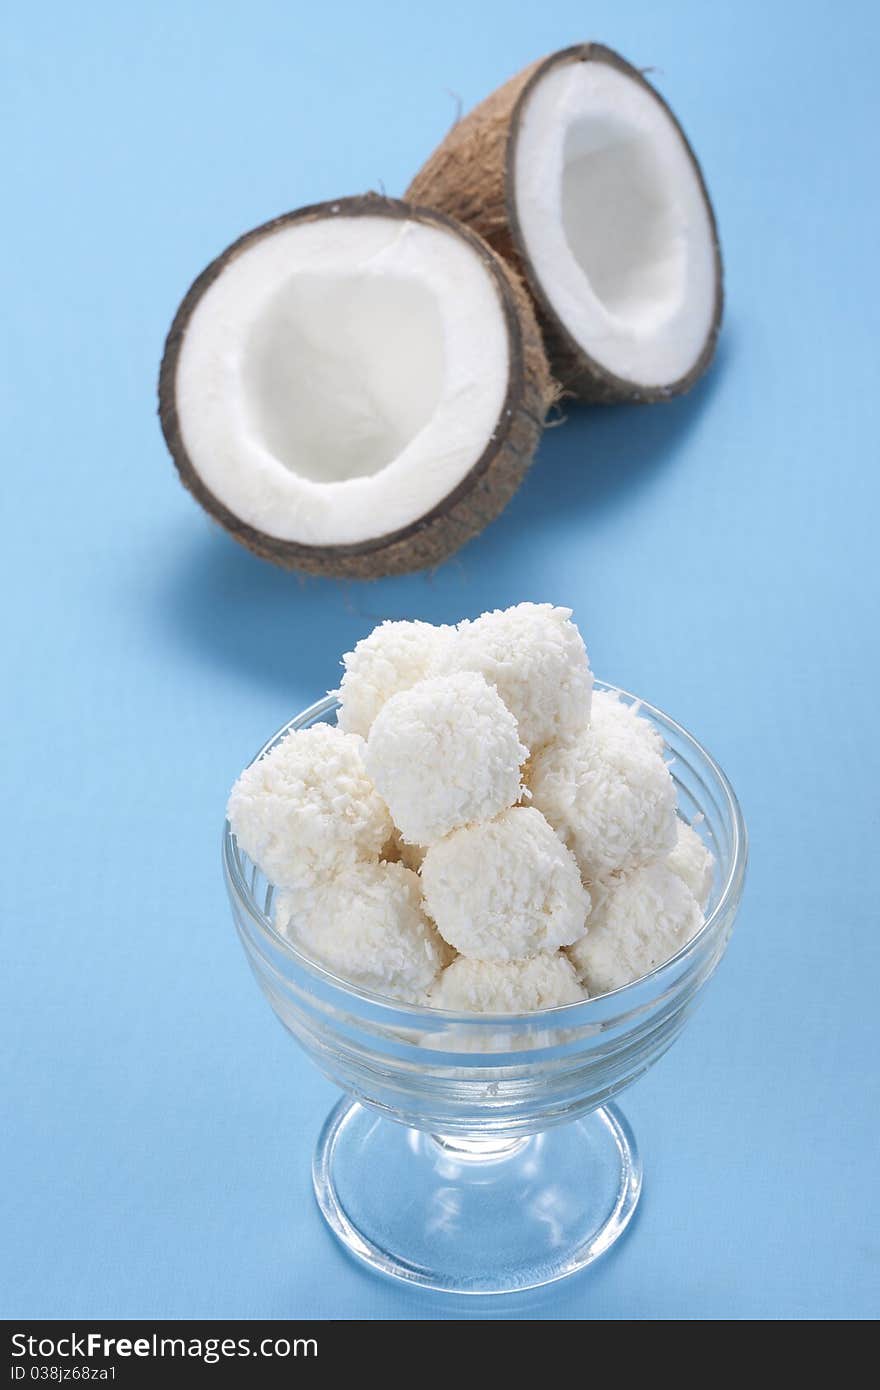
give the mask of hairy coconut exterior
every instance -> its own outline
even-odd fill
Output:
[[[701,169],[683,129],[666,102],[638,69],[603,44],[587,43],[556,52],[522,70],[456,123],[412,181],[404,197],[420,204],[438,208],[473,227],[512,266],[528,285],[535,303],[551,367],[564,393],[587,401],[605,403],[625,401],[650,402],[667,399],[688,391],[708,367],[714,354],[723,312],[723,268],[716,220]],[[557,65],[579,62],[604,62],[638,83],[661,105],[678,132],[697,176],[712,230],[716,275],[716,295],[711,328],[699,357],[690,371],[676,382],[660,387],[646,387],[613,375],[585,352],[557,316],[531,265],[522,236],[516,208],[515,171],[516,146],[523,110],[534,87]]]
[[[425,208],[371,193],[306,207],[281,216],[245,234],[212,262],[193,283],[178,310],[167,338],[159,376],[159,416],[164,437],[183,483],[210,515],[249,550],[283,567],[322,576],[367,579],[436,567],[497,516],[516,491],[531,462],[542,432],[544,416],[559,392],[550,373],[532,303],[522,284],[479,235],[441,210]],[[464,479],[436,507],[401,530],[353,545],[308,546],[275,538],[246,524],[213,495],[200,476],[186,449],[177,410],[176,383],[178,359],[192,315],[202,296],[236,257],[262,238],[291,223],[363,215],[420,221],[442,227],[467,241],[489,270],[500,297],[508,334],[510,356],[508,388],[501,414],[486,448]]]

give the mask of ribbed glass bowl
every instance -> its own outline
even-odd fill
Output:
[[[742,895],[747,857],[746,830],[734,792],[720,767],[690,734],[662,712],[640,701],[640,713],[654,723],[666,742],[681,815],[694,821],[716,858],[715,878],[704,927],[675,957],[635,983],[586,1002],[526,1015],[455,1014],[397,1003],[355,988],[303,956],[273,925],[273,888],[239,847],[227,823],[223,839],[223,866],[234,919],[252,971],[277,1016],[325,1075],[351,1096],[336,1105],[319,1139],[314,1165],[315,1194],[333,1231],[352,1253],[375,1268],[418,1285],[462,1293],[497,1293],[534,1287],[574,1272],[597,1258],[622,1233],[638,1202],[642,1174],[634,1139],[610,1100],[649,1068],[675,1041],[724,953]],[[331,695],[294,718],[260,750],[260,756],[291,731],[334,718],[338,703]]]

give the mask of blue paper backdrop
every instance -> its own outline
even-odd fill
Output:
[[[4,444],[3,1002],[4,1064],[0,1311],[7,1316],[446,1318],[449,1305],[376,1280],[346,1260],[323,1228],[309,1194],[310,1148],[333,1093],[286,1037],[255,990],[229,924],[218,868],[218,833],[227,785],[265,735],[337,680],[339,656],[384,615],[447,620],[528,598],[572,604],[599,674],[643,693],[687,723],[723,761],[740,793],[754,841],[751,875],[738,933],[702,1011],[675,1050],[625,1099],[647,1162],[644,1203],[630,1236],[592,1272],[508,1310],[524,1318],[844,1318],[877,1314],[880,1243],[871,1166],[877,1159],[878,515],[878,8],[872,4],[592,3],[301,4],[299,2],[19,5],[5,22],[2,432]],[[440,572],[370,585],[299,581],[252,558],[210,525],[177,483],[154,420],[154,381],[164,333],[190,278],[239,232],[293,205],[381,185],[396,194],[451,121],[456,93],[467,107],[532,57],[588,36],[604,40],[654,72],[695,142],[715,199],[727,258],[729,307],[717,366],[693,396],[662,408],[580,411],[547,435],[531,477],[502,519]]]

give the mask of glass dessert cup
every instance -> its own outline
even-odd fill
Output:
[[[640,712],[660,729],[669,750],[681,813],[689,820],[702,816],[700,828],[715,857],[717,869],[704,927],[683,950],[653,972],[626,987],[581,1003],[519,1016],[456,1014],[396,1003],[350,986],[300,954],[272,925],[273,888],[239,848],[227,823],[223,844],[224,871],[235,923],[254,975],[279,1019],[329,1079],[347,1093],[330,1114],[319,1137],[313,1165],[315,1198],[330,1228],[352,1255],[377,1270],[418,1286],[462,1294],[496,1294],[535,1288],[579,1271],[611,1247],[629,1224],[640,1196],[642,1169],[633,1135],[611,1099],[650,1068],[676,1039],[723,955],[742,895],[747,855],[746,829],[733,790],[713,758],[675,721],[642,701]],[[338,702],[329,696],[295,718],[266,745],[320,720],[332,720]]]

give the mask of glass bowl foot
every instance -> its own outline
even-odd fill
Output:
[[[578,1272],[609,1249],[625,1230],[634,1213],[641,1189],[641,1165],[634,1138],[623,1116],[611,1105],[537,1135],[516,1139],[442,1137],[407,1128],[345,1098],[330,1113],[318,1140],[313,1167],[313,1183],[318,1204],[331,1230],[352,1255],[378,1271],[417,1286],[459,1294],[498,1294],[535,1288]]]

